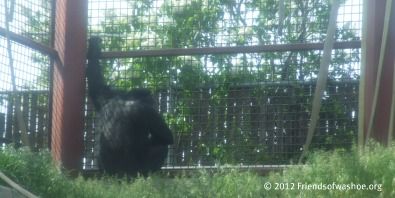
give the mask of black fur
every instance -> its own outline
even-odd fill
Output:
[[[120,176],[126,175],[134,177],[139,173],[145,176],[150,172],[158,171],[163,164],[168,152],[168,145],[173,144],[173,135],[162,117],[154,108],[154,100],[149,90],[145,89],[135,89],[129,92],[114,91],[105,83],[102,70],[99,61],[101,54],[101,39],[97,37],[93,37],[89,41],[87,74],[88,82],[88,91],[96,110],[95,131],[98,136],[99,146],[99,153],[98,158],[99,168],[108,174]]]

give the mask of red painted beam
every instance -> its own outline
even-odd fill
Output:
[[[364,110],[364,115],[362,115],[363,127],[362,127],[365,138],[369,129],[369,123],[372,116],[374,117],[372,124],[371,137],[383,143],[387,143],[387,137],[389,128],[392,93],[392,86],[394,78],[395,48],[395,6],[393,5],[391,9],[392,14],[390,18],[389,27],[389,31],[386,38],[383,38],[385,12],[386,8],[386,0],[380,0],[372,1],[366,0],[364,6],[367,6],[365,19],[366,29],[364,33],[365,37],[365,63],[365,79],[363,96],[364,102],[363,106]],[[380,56],[383,56],[383,64],[380,77],[378,74],[380,71],[379,64]],[[376,86],[378,82],[378,89],[376,107],[374,104],[374,98]],[[383,39],[386,39],[386,47],[382,52],[381,48]]]
[[[87,0],[58,0],[56,3],[56,13],[55,38],[54,47],[59,55],[59,59],[55,61],[53,80],[53,101],[52,130],[51,145],[53,158],[62,166],[68,170],[77,171],[81,169],[81,163],[83,152],[83,127],[84,120],[83,112],[85,89],[85,74],[84,74],[86,58],[87,13]]]

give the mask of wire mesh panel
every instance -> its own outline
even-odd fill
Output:
[[[163,1],[155,0],[133,1],[129,0],[89,0],[89,21],[91,34],[102,36],[107,42],[107,50],[130,50],[199,47],[216,47],[250,45],[322,42],[325,38],[326,29],[329,18],[329,0],[286,1],[282,0],[255,0],[215,1],[201,0],[188,1],[182,0],[167,0]],[[360,40],[361,16],[361,0],[348,0],[341,7],[339,11],[337,36],[339,41]]]
[[[29,146],[34,150],[48,147],[48,135],[50,123],[49,99],[50,91],[50,68],[51,62],[49,56],[38,51],[34,48],[25,44],[21,44],[21,40],[29,42],[36,46],[42,45],[49,46],[52,38],[52,8],[52,1],[48,0],[36,1],[17,0],[13,1],[0,1],[0,8],[0,100],[0,142],[3,147],[5,143],[12,143],[16,146]]]
[[[106,59],[101,60],[107,82],[116,89],[127,90],[138,87],[147,87],[153,91],[159,110],[164,116],[175,136],[175,143],[171,147],[166,166],[208,166],[220,164],[254,165],[277,164],[285,164],[299,157],[306,138],[312,100],[323,48],[314,44],[324,42],[329,16],[330,6],[329,1],[316,0],[302,1],[265,0],[209,1],[155,1],[90,0],[89,9],[89,21],[90,35],[100,36],[103,40]],[[361,1],[348,0],[341,6],[337,23],[336,41],[340,43],[332,53],[329,78],[320,115],[320,123],[313,140],[313,147],[327,149],[339,147],[350,147],[356,136],[358,84],[360,59],[360,46],[355,44],[360,40],[361,14]],[[96,164],[94,153],[94,122],[92,108],[88,102],[86,106],[87,119],[85,134],[86,147],[85,168],[94,168]],[[255,46],[266,46],[265,50],[261,50]]]

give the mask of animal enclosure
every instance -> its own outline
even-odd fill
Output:
[[[114,88],[124,90],[141,87],[148,88],[154,92],[159,111],[164,115],[175,136],[175,144],[171,146],[167,163],[168,167],[185,167],[208,166],[227,164],[252,166],[257,165],[287,164],[300,156],[306,137],[312,102],[329,15],[330,6],[327,1],[236,1],[229,3],[218,1],[154,1],[90,1],[89,12],[89,34],[102,37],[106,50],[102,62],[105,66],[107,81]],[[357,127],[360,51],[361,1],[347,1],[341,8],[338,16],[336,41],[332,56],[328,86],[326,90],[320,115],[320,122],[313,141],[313,147],[327,149],[342,147],[349,148],[356,137]],[[86,154],[85,168],[94,167],[94,125],[88,123],[85,130]],[[92,108],[88,103],[86,107],[87,123],[93,122]]]
[[[103,39],[104,51],[102,61],[107,82],[115,89],[128,90],[135,88],[149,88],[155,96],[157,107],[173,131],[175,142],[170,148],[166,164],[167,168],[209,166],[228,164],[248,166],[287,164],[299,158],[305,141],[311,112],[311,106],[326,34],[331,6],[328,0],[289,1],[279,0],[255,0],[215,1],[201,0],[188,1],[164,0],[88,0],[88,37],[98,36]],[[6,7],[2,1],[0,11],[0,135],[3,144],[11,142],[24,146],[27,137],[31,146],[38,149],[47,147],[51,134],[51,106],[53,62],[57,58],[53,53],[55,9],[53,1],[48,0],[34,1],[9,1]],[[336,41],[332,53],[327,86],[323,97],[319,125],[316,130],[312,147],[325,149],[350,148],[357,136],[358,96],[360,72],[362,0],[347,0],[341,5],[337,19]],[[81,166],[86,170],[97,168],[95,147],[94,116],[93,107],[87,96],[84,108],[84,155]]]

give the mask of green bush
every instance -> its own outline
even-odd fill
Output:
[[[29,152],[28,150],[22,149],[15,149],[8,147],[0,152],[0,170],[5,174],[23,187],[30,191],[43,197],[56,197],[64,195],[67,195],[68,189],[72,188],[72,183],[56,168],[52,162],[51,156],[48,151],[36,153]]]
[[[47,151],[38,153],[32,153],[22,149],[16,150],[11,148],[7,148],[0,152],[0,169],[15,181],[33,193],[42,197],[63,197],[94,198],[101,197],[105,198],[120,197],[156,197],[160,198],[185,197],[395,197],[395,146],[386,148],[377,144],[371,144],[362,152],[358,152],[356,148],[351,151],[339,150],[331,152],[316,152],[310,155],[305,165],[298,166],[296,165],[281,172],[272,173],[268,176],[263,177],[251,172],[244,172],[223,167],[213,172],[203,170],[193,174],[185,174],[171,178],[155,175],[148,178],[137,178],[131,182],[121,179],[106,177],[99,179],[94,178],[86,179],[80,177],[73,179],[64,175],[53,165],[50,155]],[[300,190],[301,187],[307,188],[309,183],[317,188],[330,188],[334,186],[345,188],[344,190]],[[362,190],[350,189],[362,187],[361,185],[371,186],[376,185],[374,190]],[[268,183],[272,189],[267,191]]]

